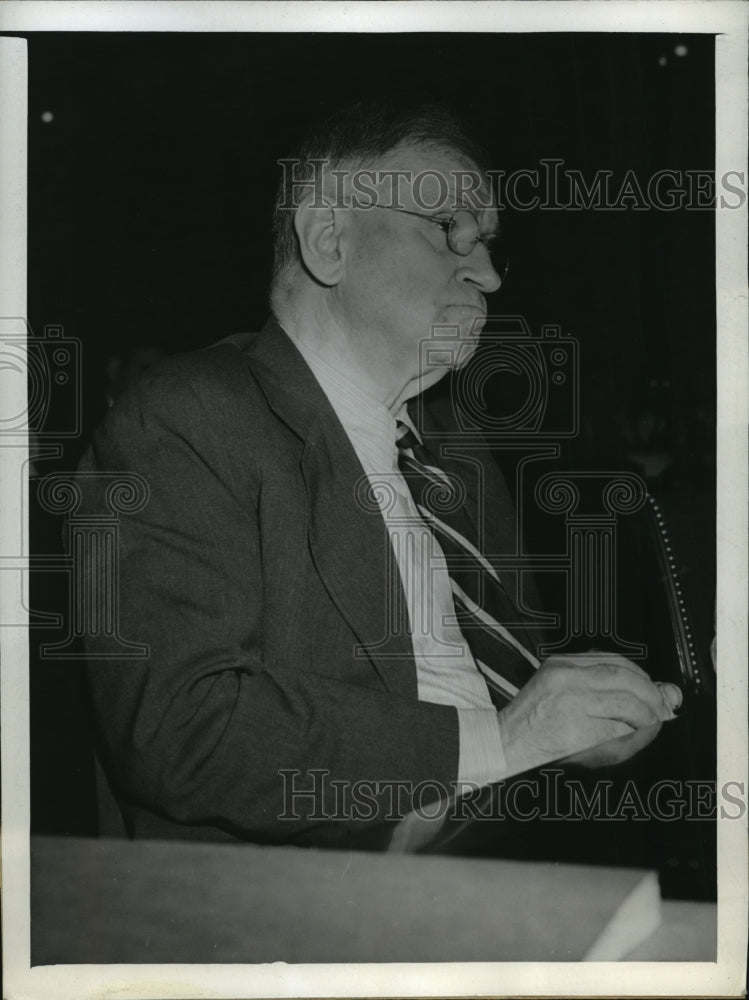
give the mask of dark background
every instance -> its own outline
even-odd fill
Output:
[[[39,463],[39,472],[74,468],[85,440],[106,409],[106,367],[111,356],[125,356],[139,343],[159,343],[167,352],[201,347],[237,330],[256,328],[264,321],[270,264],[270,221],[278,158],[293,155],[297,136],[313,118],[355,98],[383,92],[448,100],[489,149],[492,167],[508,171],[539,168],[540,158],[559,158],[591,180],[597,170],[612,170],[615,188],[631,168],[643,185],[656,170],[711,170],[714,162],[714,37],[598,34],[241,35],[29,34],[29,320],[36,336],[53,323],[81,342],[83,380],[82,436],[65,442],[62,456]],[[492,312],[523,315],[532,330],[553,322],[580,341],[583,432],[564,446],[560,462],[570,467],[639,468],[634,453],[667,454],[670,466],[650,484],[667,508],[703,648],[710,639],[714,578],[714,447],[715,379],[714,221],[713,211],[536,211],[503,213],[513,265]],[[77,833],[95,830],[84,718],[77,707],[82,695],[69,664],[35,663],[32,669],[32,824],[39,831]],[[39,573],[32,582],[32,605],[42,611],[65,606],[64,574]],[[41,516],[33,529],[38,553],[58,548],[58,526]],[[32,662],[38,658],[36,643],[60,638],[51,629],[32,637]],[[47,432],[66,417],[54,399]]]
[[[86,376],[85,425],[98,420],[96,386],[109,353],[140,340],[158,339],[173,350],[199,347],[235,330],[258,327],[266,313],[271,205],[280,157],[293,155],[296,137],[314,117],[359,96],[381,92],[448,99],[487,146],[496,169],[538,168],[540,158],[558,157],[590,179],[597,170],[613,170],[615,184],[631,168],[644,185],[657,169],[712,169],[714,157],[713,36],[608,35],[240,35],[57,34],[30,37],[29,303],[33,329],[57,322],[82,341]],[[595,414],[596,450],[610,456],[623,411],[636,410],[652,395],[652,383],[671,382],[670,403],[688,421],[698,410],[714,410],[713,212],[709,211],[537,211],[504,213],[513,271],[494,308],[524,315],[533,328],[550,321],[578,337],[583,346],[585,413]],[[678,44],[687,46],[685,57],[673,54]]]

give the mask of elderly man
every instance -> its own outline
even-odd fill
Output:
[[[515,546],[515,517],[504,483],[488,459],[464,461],[439,449],[439,434],[455,432],[447,411],[406,405],[471,356],[486,313],[486,296],[499,290],[505,270],[498,260],[499,227],[475,146],[448,114],[433,107],[398,113],[380,105],[342,111],[311,137],[282,183],[276,213],[272,317],[258,334],[233,335],[206,350],[170,358],[143,376],[113,407],[84,461],[83,471],[136,472],[148,483],[149,503],[121,522],[119,617],[122,634],[149,647],[144,660],[91,661],[89,675],[100,734],[100,758],[131,835],[246,839],[262,842],[387,847],[413,808],[465,784],[483,786],[556,760],[603,765],[624,760],[651,741],[681,699],[675,685],[653,683],[639,667],[617,655],[558,656],[539,664],[525,573],[516,587],[498,575],[491,558]],[[87,511],[99,509],[98,477],[85,477]],[[429,506],[429,490],[442,491],[443,511]]]

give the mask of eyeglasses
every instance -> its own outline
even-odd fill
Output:
[[[445,233],[448,249],[461,256],[468,256],[475,248],[477,244],[482,244],[489,253],[493,267],[503,283],[509,269],[509,259],[496,234],[481,234],[479,219],[470,209],[459,209],[447,217],[430,215],[387,205],[376,204],[370,207],[377,207],[425,219],[437,226]]]

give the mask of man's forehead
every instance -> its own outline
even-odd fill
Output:
[[[418,210],[433,211],[443,208],[467,207],[477,209],[493,209],[495,205],[491,184],[485,172],[463,153],[448,147],[425,146],[416,144],[405,144],[378,158],[371,166],[378,174],[377,187],[382,191],[389,186],[395,194],[399,194],[404,207]]]
[[[345,164],[330,165],[330,170],[325,170],[326,185],[329,195],[342,205],[367,208],[374,204],[431,214],[468,207],[482,218],[484,225],[492,225],[491,221],[496,215],[496,200],[488,176],[468,157],[452,148],[408,144],[397,147],[385,154],[364,158]]]

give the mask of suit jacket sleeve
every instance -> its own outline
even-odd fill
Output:
[[[305,800],[298,819],[278,819],[288,807],[280,771],[300,771],[296,787],[308,786],[310,769],[325,769],[330,779],[345,782],[452,781],[457,775],[458,725],[455,709],[388,692],[372,670],[372,683],[349,682],[323,663],[298,671],[293,663],[267,656],[267,629],[284,630],[284,621],[265,621],[264,577],[274,569],[264,564],[264,531],[258,502],[263,486],[263,471],[245,437],[262,433],[269,416],[258,407],[255,431],[237,411],[234,396],[195,379],[193,368],[176,360],[146,375],[110,412],[82,463],[83,514],[103,509],[103,479],[85,472],[137,472],[147,481],[150,497],[144,509],[120,518],[118,630],[125,639],[149,646],[146,659],[88,660],[90,686],[103,742],[117,782],[129,798],[178,823],[217,825],[238,836],[272,842],[288,841],[322,826],[349,832],[385,818],[393,793],[391,785],[372,795],[357,816],[345,816],[326,781],[322,806]]]

